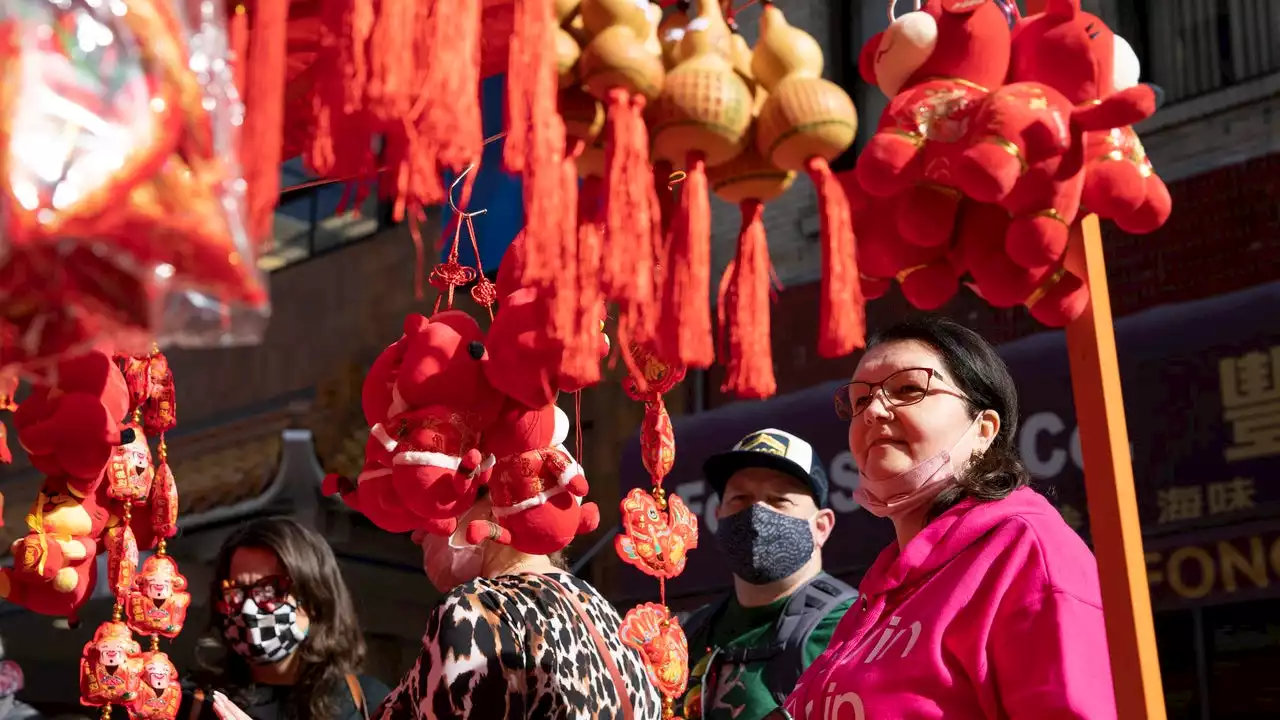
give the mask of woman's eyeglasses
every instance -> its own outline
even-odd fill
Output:
[[[870,383],[857,381],[848,383],[837,389],[834,398],[835,411],[842,420],[850,421],[863,413],[871,403],[877,389],[881,390],[887,404],[894,407],[903,407],[919,403],[929,394],[936,371],[931,368],[907,368],[893,373],[880,382]]]
[[[229,614],[240,611],[247,599],[252,599],[257,607],[265,612],[272,612],[283,603],[288,595],[291,585],[289,578],[284,576],[267,576],[247,586],[241,586],[230,580],[223,580],[222,585],[221,598],[217,609],[223,614]]]

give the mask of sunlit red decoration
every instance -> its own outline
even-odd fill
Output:
[[[167,463],[164,433],[177,423],[172,378],[165,355],[155,350],[140,356],[117,355],[114,362],[127,389],[128,409],[121,427],[122,445],[113,452],[94,495],[109,518],[102,540],[107,552],[108,581],[115,600],[111,620],[101,625],[84,651],[81,668],[81,703],[102,708],[103,718],[110,718],[113,704],[125,707],[133,718],[175,720],[180,699],[177,671],[159,646],[161,636],[172,639],[181,632],[190,602],[186,579],[178,570],[176,561],[167,554],[166,540],[177,531],[177,495],[172,473]],[[154,465],[144,429],[159,436],[158,469]],[[138,568],[140,546],[155,551]],[[134,639],[133,631],[151,639],[146,650]]]
[[[228,151],[240,104],[227,75],[220,17],[178,11],[172,0],[132,0],[111,5],[41,1],[16,4],[0,35],[5,80],[0,98],[0,207],[7,250],[0,271],[0,367],[47,379],[50,363],[103,342],[129,353],[143,350],[157,337],[168,339],[180,331],[188,342],[209,340],[208,328],[196,329],[192,321],[233,307],[261,312],[267,304],[266,290],[242,223],[238,162]],[[229,319],[214,335],[230,335],[239,323]]]
[[[615,550],[623,561],[658,579],[660,603],[643,604],[628,612],[621,628],[621,639],[641,651],[651,678],[664,696],[664,717],[674,717],[675,705],[688,683],[688,653],[687,642],[678,622],[665,606],[665,582],[683,573],[688,553],[698,545],[697,519],[677,495],[668,495],[661,484],[674,465],[675,443],[673,428],[662,397],[684,379],[686,371],[683,367],[666,365],[650,347],[633,344],[629,352],[637,373],[622,380],[624,389],[630,397],[645,403],[645,416],[641,429],[641,455],[653,482],[650,489],[633,488],[620,504],[623,532],[615,540]]]
[[[1023,18],[1010,0],[975,3],[944,0],[900,16],[863,48],[859,70],[891,99],[877,132],[859,158],[856,223],[865,294],[878,298],[896,280],[909,303],[926,310],[942,306],[963,282],[994,307],[1025,307],[1034,318],[1048,326],[1063,326],[1080,315],[1090,302],[1082,268],[1068,266],[1067,244],[1073,228],[1089,211],[1114,220],[1127,232],[1151,232],[1168,220],[1170,205],[1167,189],[1155,174],[1131,125],[1155,112],[1155,92],[1139,82],[1138,56],[1100,18],[1082,11],[1080,0],[1050,0],[1042,13]]]
[[[664,605],[653,603],[645,603],[631,610],[624,619],[619,632],[622,641],[642,653],[650,680],[666,698],[677,698],[683,695],[687,688],[689,676],[687,639],[679,623]]]
[[[181,688],[177,671],[167,654],[157,651],[147,651],[140,656],[141,670],[136,698],[128,705],[130,716],[136,720],[173,720],[177,715],[182,696]]]

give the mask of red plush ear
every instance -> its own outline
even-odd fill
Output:
[[[526,260],[526,254],[524,240],[526,231],[522,230],[509,245],[500,262],[496,279],[496,295],[500,298],[504,298],[520,289]]]
[[[940,6],[943,13],[954,14],[970,14],[974,12],[983,5],[994,0],[941,0]]]
[[[1045,14],[1052,17],[1060,18],[1066,21],[1073,20],[1081,10],[1080,0],[1048,0],[1046,4]]]
[[[859,72],[864,81],[873,86],[879,86],[875,74],[875,58],[885,34],[881,32],[871,37],[864,45],[860,52],[858,63]]]
[[[403,337],[383,351],[374,362],[367,374],[363,384],[361,400],[363,413],[367,424],[372,425],[386,420],[389,416],[394,397],[394,386],[398,372],[407,349]]]
[[[431,320],[420,314],[412,313],[406,316],[402,331],[404,335],[412,335],[416,333],[421,332],[430,324]]]
[[[484,371],[491,384],[501,392],[530,408],[539,408],[553,402],[560,389],[555,387],[563,351],[548,334],[546,329],[549,325],[549,311],[536,289],[527,288],[505,297],[490,327],[486,343],[488,358]]]

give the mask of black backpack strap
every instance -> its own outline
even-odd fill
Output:
[[[709,603],[695,610],[680,620],[680,625],[685,634],[687,640],[692,646],[702,634],[706,633],[706,642],[709,642],[712,622],[723,612],[731,597],[726,595],[718,600]]]
[[[810,636],[820,622],[838,606],[858,597],[858,590],[823,572],[797,590],[788,601],[775,627],[775,645],[769,649],[775,652],[765,669],[765,678],[776,702],[782,705],[805,669],[804,652]]]

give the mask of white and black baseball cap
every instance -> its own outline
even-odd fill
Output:
[[[819,507],[826,507],[829,487],[828,479],[821,460],[808,442],[790,433],[772,428],[753,432],[745,437],[729,451],[712,456],[703,465],[704,477],[718,495],[723,496],[725,486],[732,475],[741,470],[755,467],[771,469],[794,478],[810,489]]]

